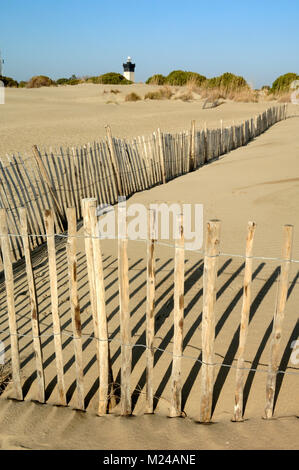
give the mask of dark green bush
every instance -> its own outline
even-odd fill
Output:
[[[27,82],[25,81],[20,81],[19,84],[19,88],[23,88],[27,87]]]
[[[27,84],[27,88],[34,88],[47,87],[55,85],[55,82],[48,77],[46,76],[41,76],[35,76],[31,78]]]
[[[68,81],[68,85],[76,85],[82,82],[81,81],[80,79],[71,79]]]
[[[290,86],[293,81],[299,79],[299,75],[295,73],[288,73],[280,76],[273,82],[271,90],[272,93],[277,93],[286,92],[290,90]]]
[[[3,82],[5,87],[18,87],[18,82],[15,80],[9,77],[4,76],[0,76],[0,81],[2,81]]]
[[[199,86],[207,79],[204,76],[194,72],[191,72],[179,70],[175,70],[170,73],[166,78],[166,83],[170,85],[179,86],[183,86],[187,84],[187,82],[191,81],[195,83],[195,84]]]
[[[155,74],[147,79],[146,84],[160,85],[164,85],[166,82],[166,77],[161,74]]]
[[[111,72],[95,77],[89,77],[86,81],[90,83],[101,84],[110,84],[119,85],[128,84],[132,84],[132,82],[128,80],[122,75],[118,73]]]
[[[70,79],[66,78],[61,78],[57,80],[56,79],[56,84],[59,85],[67,85],[69,83]]]
[[[246,81],[243,77],[234,75],[235,74],[229,73],[225,73],[220,76],[209,79],[205,82],[205,85],[209,88],[220,88],[226,91],[233,91],[248,87],[248,85]]]

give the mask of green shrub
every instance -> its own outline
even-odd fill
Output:
[[[133,92],[131,93],[127,95],[126,94],[125,101],[130,102],[135,102],[141,100],[140,96]]]
[[[166,77],[161,74],[155,74],[147,79],[146,84],[159,85],[164,85],[166,82]]]
[[[9,77],[4,76],[0,76],[0,81],[2,81],[3,82],[5,87],[18,87],[18,82],[15,80]]]
[[[27,87],[27,83],[29,82],[24,81],[20,81],[19,84],[19,88],[23,88]]]
[[[286,92],[290,90],[290,86],[293,81],[299,79],[299,75],[295,73],[288,73],[280,76],[273,82],[271,90],[272,93],[279,93]]]
[[[56,79],[56,84],[59,85],[67,85],[69,83],[70,79],[66,78],[61,78],[57,80]]]
[[[166,78],[166,83],[169,85],[179,86],[183,86],[187,84],[187,82],[191,81],[196,83],[199,87],[206,79],[206,77],[197,73],[193,72],[184,71],[180,70],[175,70],[177,71],[172,71]]]
[[[209,88],[219,88],[227,92],[228,91],[234,91],[239,90],[243,88],[248,88],[248,85],[246,81],[243,77],[234,75],[235,74],[229,73],[225,73],[220,76],[211,78],[206,81],[204,85],[208,87]]]
[[[76,85],[82,82],[81,81],[80,79],[71,79],[68,81],[68,85]]]
[[[27,84],[27,88],[34,88],[47,87],[55,85],[55,82],[50,79],[49,77],[40,75],[42,76],[35,76],[31,78]]]
[[[97,77],[89,77],[86,81],[90,83],[101,84],[110,84],[119,85],[128,84],[132,84],[132,82],[128,80],[122,75],[118,73],[110,72]]]

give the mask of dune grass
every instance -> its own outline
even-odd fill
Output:
[[[9,364],[3,364],[5,365],[0,365],[0,396],[10,381],[11,379],[11,370]]]
[[[140,101],[141,99],[141,97],[137,94],[134,92],[133,92],[129,93],[129,94],[125,96],[125,101],[128,102],[133,102]]]
[[[150,92],[148,92],[144,97],[144,99],[156,100],[171,99],[174,93],[173,92],[168,86],[166,86],[156,91]]]

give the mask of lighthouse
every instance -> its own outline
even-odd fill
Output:
[[[127,62],[128,63],[123,64],[124,72],[124,77],[128,80],[132,81],[133,83],[135,80],[135,63],[134,65],[131,61],[131,57],[128,57]]]

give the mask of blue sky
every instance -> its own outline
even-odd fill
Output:
[[[263,0],[257,1],[225,0],[122,0],[0,0],[0,48],[5,59],[4,74],[20,80],[26,80],[36,74],[48,75],[52,78],[101,74],[109,71],[122,72],[122,63],[130,54],[136,64],[136,81],[143,81],[156,72],[166,74],[175,69],[192,70],[209,77],[221,74],[228,71],[243,76],[255,87],[271,84],[276,77],[287,72],[299,72],[299,0]]]

